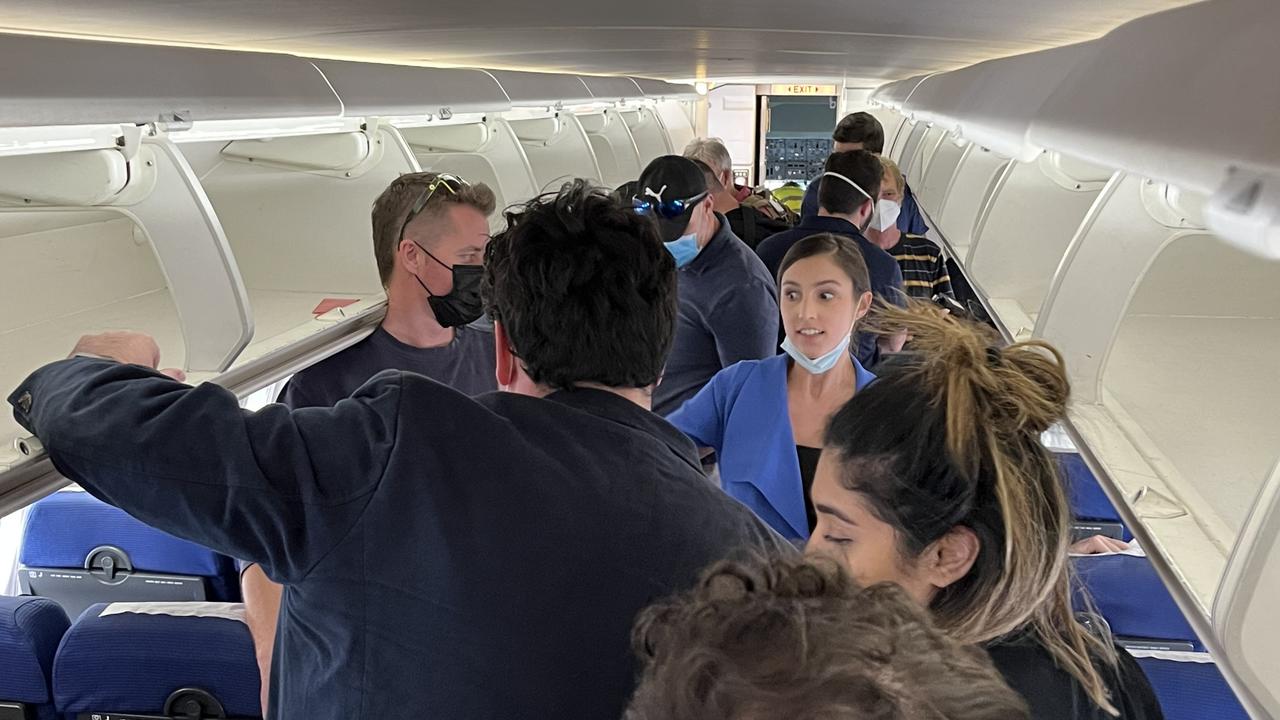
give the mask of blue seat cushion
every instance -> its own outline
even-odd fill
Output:
[[[1074,518],[1110,522],[1122,522],[1120,515],[1081,456],[1075,453],[1058,453],[1058,459]]]
[[[1079,582],[1089,593],[1098,611],[1110,626],[1114,635],[1125,637],[1191,642],[1198,649],[1203,649],[1196,635],[1147,558],[1127,555],[1094,555],[1074,558]],[[1076,599],[1078,611],[1084,609],[1078,592]]]
[[[19,560],[23,566],[41,568],[82,568],[86,558],[94,548],[106,545],[118,547],[127,554],[134,570],[138,572],[175,574],[211,578],[212,600],[238,600],[237,573],[232,559],[204,547],[172,536],[140,522],[119,509],[105,503],[84,492],[62,491],[53,494],[32,505],[28,512]]]
[[[1138,662],[1147,676],[1160,702],[1166,720],[1203,720],[1210,717],[1216,720],[1248,720],[1248,715],[1222,676],[1214,663],[1181,662],[1152,658],[1138,658]]]
[[[0,700],[38,705],[51,704],[50,682],[56,653],[58,646],[69,626],[67,615],[57,603],[46,598],[0,596]]]
[[[185,688],[199,688],[217,698],[229,716],[260,717],[260,681],[251,636],[244,622],[220,617],[196,617],[134,613],[102,615],[111,606],[100,604],[89,607],[70,629],[58,653],[54,671],[54,692],[57,708],[61,713],[102,712],[160,713],[172,692]]]

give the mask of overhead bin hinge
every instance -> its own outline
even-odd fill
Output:
[[[136,159],[142,143],[142,138],[146,129],[143,125],[120,125],[121,134],[117,139],[117,146],[126,159],[126,162],[132,162]]]

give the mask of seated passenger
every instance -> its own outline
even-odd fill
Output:
[[[828,419],[855,394],[875,378],[850,354],[849,346],[860,319],[868,313],[872,300],[866,267],[860,251],[853,241],[843,236],[820,234],[799,241],[787,254],[780,269],[779,305],[785,334],[784,353],[759,361],[743,361],[721,371],[696,395],[668,418],[698,445],[716,450],[723,490],[748,506],[785,538],[800,541],[807,539],[815,521],[809,494]]]
[[[653,396],[653,411],[665,416],[677,409],[705,385],[718,371],[741,360],[766,358],[776,354],[778,315],[774,281],[758,257],[734,235],[725,217],[715,211],[704,174],[695,162],[680,156],[661,156],[650,163],[642,174],[634,201],[636,211],[655,220],[663,240],[677,265],[679,307],[674,343],[661,380]]]
[[[786,546],[742,505],[707,483],[691,441],[647,408],[671,343],[677,309],[675,265],[651,221],[582,181],[506,214],[509,229],[488,243],[482,289],[494,327],[499,392],[470,397],[414,373],[384,371],[332,408],[242,410],[235,394],[210,382],[191,388],[155,372],[159,351],[153,339],[131,332],[83,337],[70,358],[35,371],[9,398],[18,422],[42,440],[55,466],[71,480],[161,530],[260,564],[269,578],[284,584],[269,712],[272,718],[355,720],[394,718],[617,718],[634,688],[637,668],[628,651],[631,624],[652,598],[689,588],[702,568],[742,548],[777,552]]]
[[[1107,635],[1088,630],[1072,613],[1070,568],[1067,553],[1071,525],[1068,504],[1052,458],[1040,441],[1040,434],[1063,417],[1070,389],[1060,355],[1044,341],[1021,342],[1001,349],[979,329],[922,306],[911,311],[889,308],[882,322],[907,327],[922,358],[916,364],[885,376],[858,394],[832,418],[811,493],[819,520],[807,550],[840,560],[859,583],[896,582],[932,613],[937,626],[959,641],[984,645],[1009,684],[1025,697],[1036,720],[1122,717],[1128,719],[1161,718],[1160,707],[1137,663]]]
[[[866,234],[870,241],[893,256],[902,270],[904,290],[909,296],[928,301],[939,295],[954,299],[949,272],[941,250],[937,244],[925,237],[902,232],[894,222],[900,213],[903,196],[904,180],[896,162],[882,156],[881,161],[884,167],[877,214]]]
[[[789,224],[770,217],[757,208],[742,203],[735,189],[731,158],[725,145],[718,139],[699,138],[688,144],[683,153],[685,157],[704,163],[708,171],[707,182],[715,211],[724,215],[736,236],[754,250],[762,240],[771,235],[789,229]]]
[[[832,233],[852,238],[861,250],[869,273],[872,292],[880,302],[900,303],[905,300],[902,290],[902,274],[898,264],[890,255],[870,242],[863,234],[871,220],[878,196],[882,167],[877,157],[868,152],[859,150],[832,154],[826,161],[826,170],[821,179],[821,208],[816,215],[805,218],[796,228],[770,237],[757,248],[757,252],[775,278],[784,257],[793,245],[805,238],[822,233]],[[880,348],[893,353],[901,348],[898,338],[877,340],[875,335],[861,332],[855,339],[855,355],[864,366],[871,367],[878,360]]]
[[[696,591],[655,604],[641,615],[634,634],[635,651],[647,665],[624,720],[727,720],[777,718],[801,720],[1017,720],[1030,718],[1024,701],[1005,684],[981,649],[962,645],[933,628],[926,614],[900,589],[888,583],[862,590],[830,562],[756,561],[749,564],[721,563],[708,571]]]
[[[347,397],[380,371],[392,369],[416,372],[470,395],[496,390],[493,333],[470,324],[483,314],[480,294],[481,262],[489,237],[488,216],[494,211],[495,195],[483,184],[472,185],[453,175],[424,172],[401,175],[375,201],[372,214],[374,255],[387,297],[387,312],[380,326],[366,339],[293,375],[277,401],[293,408],[333,405]],[[253,638],[263,678],[263,707],[268,707],[269,677],[282,587],[268,579],[258,566],[250,564],[241,573],[247,620]]]
[[[838,124],[833,133],[833,153],[860,149],[869,151],[879,156],[883,156],[885,139],[882,124],[868,112],[856,112],[844,117]],[[920,212],[913,192],[904,179],[900,213],[895,224],[902,232],[922,236],[928,232],[929,228]],[[806,188],[801,209],[801,217],[807,217],[817,213],[820,207],[816,178]]]

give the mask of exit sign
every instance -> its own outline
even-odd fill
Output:
[[[775,84],[771,86],[771,95],[788,95],[833,96],[837,94],[835,85],[782,84]]]

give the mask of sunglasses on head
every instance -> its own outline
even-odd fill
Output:
[[[461,187],[469,187],[469,183],[460,177],[447,173],[440,173],[423,190],[419,196],[411,206],[400,229],[400,237],[404,236],[404,231],[412,220],[421,213],[438,189],[442,188],[451,195],[457,195]]]
[[[642,215],[656,216],[671,220],[681,217],[692,209],[708,195],[707,190],[689,198],[670,200],[663,200],[651,191],[646,190],[648,197],[632,196],[633,211]]]

